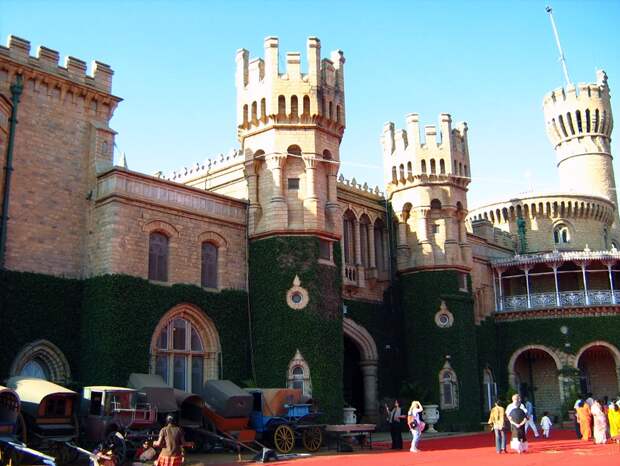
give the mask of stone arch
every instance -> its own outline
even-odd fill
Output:
[[[546,346],[542,345],[527,345],[516,350],[512,355],[509,361],[508,366],[508,370],[509,374],[514,374],[514,366],[519,356],[529,350],[540,350],[545,352],[549,354],[554,361],[559,372],[562,368],[562,363],[559,357],[554,350]]]
[[[166,234],[169,238],[179,236],[179,231],[173,225],[164,221],[158,220],[154,220],[147,223],[143,226],[143,231],[148,233],[159,232]]]
[[[364,397],[364,417],[370,422],[377,422],[379,413],[377,400],[378,364],[379,357],[377,347],[373,338],[366,329],[349,318],[344,317],[343,320],[343,330],[344,336],[350,338],[359,350],[360,356],[360,367],[363,379]]]
[[[286,374],[288,388],[297,388],[294,382],[302,382],[302,392],[304,396],[312,397],[312,389],[310,371],[309,365],[301,353],[299,349],[297,349],[295,354],[289,363],[287,370],[287,376]],[[301,368],[303,378],[296,377],[295,369]]]
[[[20,375],[23,368],[28,362],[35,361],[45,366],[50,381],[56,383],[63,384],[70,380],[71,376],[70,367],[68,361],[61,350],[53,343],[44,339],[39,339],[25,346],[17,355],[14,360],[10,370],[10,376],[16,376]]]
[[[204,374],[205,378],[218,379],[221,370],[220,365],[221,345],[219,333],[212,319],[201,309],[193,304],[185,303],[180,303],[166,312],[160,319],[152,334],[149,348],[150,350],[150,373],[156,373],[156,365],[157,345],[160,334],[175,318],[181,318],[189,321],[199,334],[202,340],[204,346],[205,360]]]
[[[620,350],[615,346],[605,341],[598,340],[593,342],[592,342],[585,345],[577,352],[574,361],[574,367],[578,369],[579,360],[582,355],[589,349],[595,346],[601,346],[607,348],[611,353],[614,359],[616,366],[619,367],[620,365]]]
[[[198,235],[197,239],[199,243],[208,242],[212,243],[216,246],[221,249],[225,249],[228,247],[228,243],[224,237],[218,233],[211,231],[205,231]]]

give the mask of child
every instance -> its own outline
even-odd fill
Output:
[[[552,426],[552,422],[548,415],[548,411],[545,411],[540,423],[541,427],[543,431],[543,435],[545,438],[549,438],[550,432],[550,430]]]

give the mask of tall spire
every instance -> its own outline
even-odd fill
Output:
[[[552,8],[550,6],[546,6],[546,11],[549,15],[556,42],[560,55],[559,60],[562,66],[563,71],[567,86],[572,84],[569,76],[565,58],[561,45],[559,35],[557,30],[552,12]]]

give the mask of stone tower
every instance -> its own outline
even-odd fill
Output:
[[[245,157],[250,206],[249,236],[268,236],[272,233],[311,232],[335,237],[340,227],[340,217],[336,194],[336,180],[339,163],[339,147],[345,128],[344,73],[344,57],[341,51],[332,52],[331,59],[321,59],[320,40],[311,36],[307,41],[307,73],[302,73],[300,52],[287,52],[285,70],[279,70],[279,40],[269,36],[265,41],[265,57],[249,60],[249,52],[243,48],[237,52],[237,121],[239,141]]]
[[[395,131],[393,122],[389,122],[384,127],[382,139],[387,195],[398,220],[397,242],[398,270],[405,271],[415,268],[427,268],[437,266],[462,266],[470,268],[471,252],[466,240],[465,219],[467,212],[467,187],[470,181],[470,165],[467,141],[467,125],[463,122],[453,129],[450,114],[440,114],[440,132],[433,126],[425,126],[423,142],[420,138],[419,117],[416,113],[407,116],[407,129]]]
[[[405,349],[407,355],[425,354],[423,358],[411,357],[406,362],[409,381],[429,388],[429,399],[439,400],[442,411],[442,421],[448,425],[480,417],[479,408],[465,401],[480,399],[477,364],[477,351],[470,274],[473,263],[464,223],[467,212],[467,188],[470,182],[470,164],[467,141],[467,127],[464,122],[453,129],[450,114],[441,114],[439,131],[435,126],[426,126],[421,141],[418,114],[410,114],[407,118],[407,129],[395,131],[393,122],[384,126],[382,138],[387,196],[398,223],[396,238],[399,299],[404,319]],[[448,383],[454,395],[460,386],[458,395],[451,396],[444,390]],[[456,397],[464,401],[454,405]]]
[[[581,83],[554,90],[545,96],[543,103],[547,135],[555,150],[562,191],[601,196],[607,198],[617,206],[617,199],[610,143],[613,123],[609,89],[605,72],[599,69],[596,83]],[[618,216],[616,207],[615,222],[617,228]]]
[[[303,372],[312,388],[312,397],[319,400],[328,419],[340,420],[342,413],[343,348],[340,239],[342,219],[336,193],[340,143],[345,129],[344,76],[344,57],[341,51],[332,52],[331,59],[320,59],[320,41],[312,36],[307,42],[307,73],[302,73],[300,52],[286,53],[286,68],[280,71],[278,38],[268,37],[265,41],[265,58],[249,60],[248,52],[242,49],[237,52],[237,94],[238,134],[244,159],[249,201],[248,221],[250,310],[252,318],[255,377],[258,386],[281,386],[293,361],[304,361]],[[278,344],[279,354],[274,357],[274,341]]]

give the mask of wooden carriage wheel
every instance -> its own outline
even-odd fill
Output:
[[[303,430],[302,437],[302,442],[305,449],[310,452],[315,452],[321,447],[323,438],[323,433],[320,427],[311,427]]]
[[[281,424],[276,427],[273,433],[273,442],[276,449],[281,453],[289,453],[293,449],[295,442],[295,435],[293,429],[289,426],[285,424]]]

